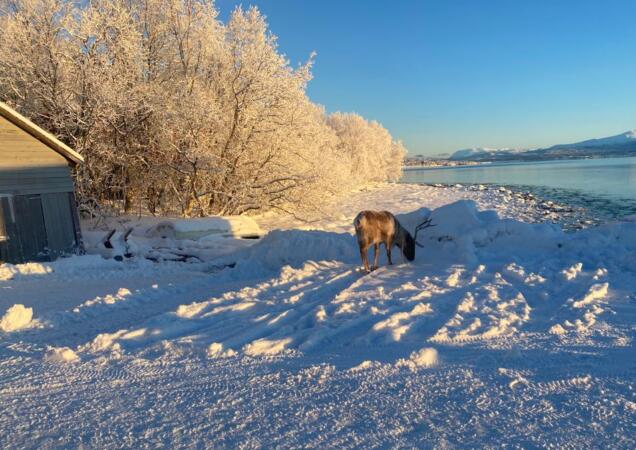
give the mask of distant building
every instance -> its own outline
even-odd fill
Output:
[[[5,104],[0,101],[0,262],[18,263],[28,261],[50,261],[62,255],[76,252],[82,248],[82,242],[71,171],[74,166],[83,162],[83,158],[76,152]]]

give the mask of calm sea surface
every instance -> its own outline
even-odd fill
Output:
[[[568,202],[589,208],[598,208],[606,218],[613,218],[636,214],[636,157],[618,158],[511,163],[496,163],[473,166],[438,168],[410,168],[404,171],[402,182],[412,183],[471,184],[492,184],[509,186],[530,191],[551,199]]]

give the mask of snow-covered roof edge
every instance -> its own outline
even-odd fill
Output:
[[[68,160],[74,164],[82,163],[84,160],[82,156],[52,135],[35,124],[4,103],[0,101],[0,115],[8,120],[63,156]]]

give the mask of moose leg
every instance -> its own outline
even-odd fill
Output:
[[[391,254],[392,248],[392,243],[390,242],[386,243],[385,242],[386,254],[387,254],[388,264],[390,265],[394,264],[392,262]]]
[[[365,270],[368,274],[370,272],[368,258],[368,246],[360,245],[359,244],[361,259]]]
[[[379,244],[375,242],[374,247],[374,263],[373,270],[377,269],[378,267],[379,248]]]

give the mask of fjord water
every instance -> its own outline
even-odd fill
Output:
[[[551,199],[570,202],[584,207],[601,209],[605,218],[618,218],[636,213],[636,157],[509,163],[497,163],[469,166],[434,168],[410,168],[405,170],[401,181],[409,183],[476,184],[489,184],[504,185],[528,190]]]

